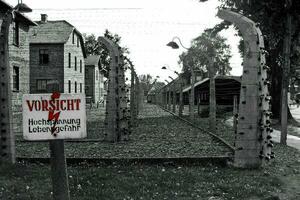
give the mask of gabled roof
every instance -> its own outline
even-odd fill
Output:
[[[99,64],[100,59],[100,55],[92,55],[88,56],[85,60],[85,66],[93,66],[97,67]]]
[[[218,75],[214,78],[216,79],[225,80],[234,80],[241,83],[241,78],[237,76],[228,76],[222,75]],[[202,79],[202,80],[195,83],[194,86],[195,87],[200,85],[210,80],[208,79],[210,78],[206,78]],[[184,87],[183,92],[186,92],[190,90],[191,88],[191,86],[189,86],[185,88]]]
[[[98,67],[100,71],[104,72],[105,71],[107,70],[105,69],[101,66],[101,64],[100,55],[89,55],[85,60],[85,66],[89,66]]]
[[[162,82],[156,82],[149,91],[148,94],[148,95],[155,94],[155,92],[159,90],[164,86],[166,85]]]
[[[28,18],[28,17],[21,13],[17,11],[15,11],[16,15],[18,19],[18,21],[21,21],[28,24],[29,25],[31,25],[36,26],[37,24]],[[13,10],[14,8],[13,6],[2,0],[0,0],[0,5],[1,9]]]
[[[58,21],[54,21],[40,22],[42,21],[35,22],[39,25],[35,27],[33,27],[30,31],[30,44],[64,44],[68,41],[70,36],[73,32],[74,31],[79,37],[84,57],[86,57],[86,53],[84,47],[84,43],[83,38],[80,32],[72,25],[68,22],[64,20],[59,20]]]

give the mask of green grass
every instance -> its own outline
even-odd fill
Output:
[[[72,199],[85,200],[90,200],[105,199],[109,200],[134,199],[168,199],[172,200],[201,199],[207,199],[212,196],[224,199],[234,199],[243,200],[252,197],[257,197],[257,199],[263,199],[279,193],[283,194],[287,192],[286,183],[282,181],[282,177],[295,177],[299,177],[300,167],[300,152],[290,148],[276,145],[274,149],[277,155],[276,159],[262,170],[242,170],[229,167],[225,168],[214,166],[188,166],[138,165],[124,166],[120,165],[102,166],[97,166],[85,164],[68,167],[70,190]],[[49,166],[32,164],[19,163],[15,166],[0,166],[0,199],[24,200],[35,199],[51,200],[51,188],[50,171]],[[299,199],[300,195],[295,189],[294,196],[288,199],[292,200]]]

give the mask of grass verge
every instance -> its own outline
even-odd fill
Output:
[[[105,199],[109,200],[130,199],[168,199],[172,200],[183,199],[207,199],[214,197],[221,199],[236,199],[240,200],[261,199],[275,199],[279,195],[290,195],[287,199],[292,200],[299,199],[300,194],[296,187],[292,192],[284,179],[297,181],[294,185],[300,185],[299,175],[300,169],[300,153],[292,148],[276,145],[274,150],[277,154],[277,158],[262,170],[245,170],[235,169],[230,167],[224,168],[211,165],[205,167],[201,166],[165,165],[123,165],[97,166],[84,163],[80,165],[73,165],[68,167],[70,190],[72,199],[77,200],[90,200]],[[14,166],[2,165],[0,168],[0,199],[25,200],[40,199],[47,200],[52,198],[51,191],[51,187],[50,170],[48,165],[23,163],[19,163]]]

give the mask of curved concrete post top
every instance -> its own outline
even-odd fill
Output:
[[[118,56],[119,52],[118,47],[118,45],[117,45],[112,41],[107,38],[106,38],[102,36],[98,37],[98,42],[103,44],[110,52],[112,54],[115,56]]]
[[[247,168],[253,168],[260,167],[264,162],[264,160],[269,160],[273,157],[271,152],[272,142],[270,139],[270,118],[268,114],[270,108],[268,92],[268,84],[266,62],[264,52],[264,40],[261,31],[252,20],[238,13],[228,10],[219,10],[217,16],[236,25],[242,34],[244,41],[244,50],[243,73],[241,87],[239,109],[239,114],[235,141],[236,147],[234,158],[234,165],[238,167]]]

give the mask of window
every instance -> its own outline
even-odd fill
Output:
[[[80,73],[82,73],[82,60],[80,60]]]
[[[68,84],[68,92],[71,93],[71,81],[69,79]]]
[[[82,93],[82,83],[80,83],[80,93]]]
[[[68,56],[68,65],[70,69],[71,67],[71,53],[69,53]]]
[[[44,92],[42,93],[46,92],[49,93],[55,91],[60,91],[60,88],[59,81],[55,79],[37,79],[36,82],[36,87],[37,92]]]
[[[94,71],[96,72],[96,80],[100,79],[99,78],[99,74],[98,70]]]
[[[49,54],[48,49],[40,49],[39,52],[39,63],[42,64],[48,64],[49,62]]]
[[[19,91],[19,67],[13,66],[13,91]]]
[[[17,46],[19,46],[19,24],[18,22],[14,22],[12,23],[13,31],[13,44]]]
[[[77,82],[75,80],[75,93],[77,93]]]
[[[79,47],[79,43],[80,41],[78,37],[77,38],[77,47]]]
[[[47,90],[47,80],[43,79],[39,79],[38,81],[37,79],[37,91],[44,92],[48,91]]]
[[[75,55],[75,71],[77,71],[77,57]]]
[[[75,32],[73,30],[72,39],[72,44],[75,44]]]

